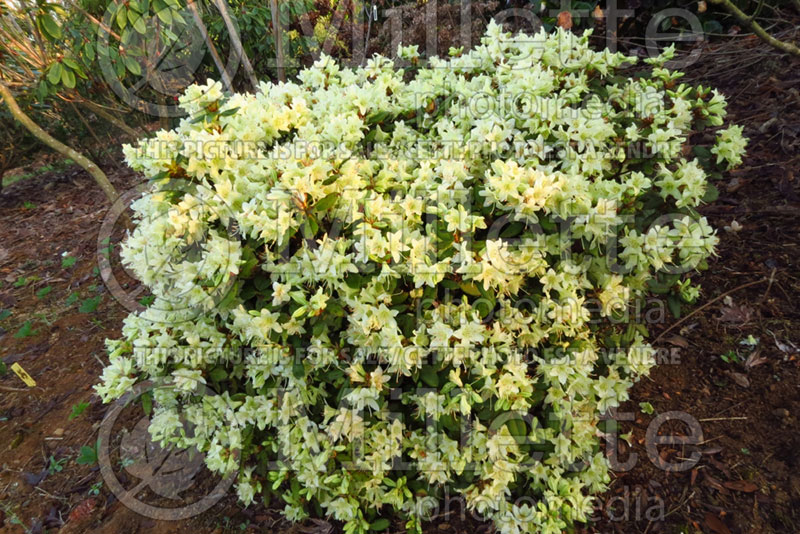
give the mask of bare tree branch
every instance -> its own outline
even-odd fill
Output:
[[[277,0],[270,0],[270,8],[272,17],[273,37],[275,43],[275,47],[277,67],[277,74],[279,81],[286,82],[284,63],[282,40],[282,29],[281,27]]]
[[[116,190],[102,170],[96,164],[74,149],[62,143],[54,138],[38,125],[21,110],[17,102],[6,85],[0,80],[0,95],[14,118],[22,124],[32,135],[57,152],[73,160],[91,175],[103,191],[112,205],[117,201],[118,195]]]
[[[713,4],[721,6],[728,11],[743,24],[749,28],[760,38],[775,48],[800,58],[800,48],[793,44],[777,39],[764,30],[754,19],[754,17],[748,15],[741,10],[729,0],[710,0]],[[794,0],[796,6],[800,0]]]
[[[214,3],[220,12],[229,33],[231,43],[238,56],[241,60],[246,73],[249,78],[254,91],[258,91],[258,82],[251,64],[244,50],[237,30],[233,23],[227,4],[225,0],[214,0]]]
[[[203,21],[197,6],[193,0],[188,0],[187,5],[191,12],[194,20],[202,36],[205,41],[212,58],[220,73],[224,85],[228,91],[232,91],[233,87],[230,75],[227,71],[226,67],[222,61],[214,44],[210,38],[206,27]]]

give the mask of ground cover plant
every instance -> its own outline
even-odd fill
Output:
[[[416,47],[401,48],[402,66],[377,55],[362,68],[346,70],[326,56],[299,74],[297,83],[261,84],[258,94],[224,94],[218,82],[190,88],[180,102],[189,116],[176,128],[124,150],[131,166],[151,179],[152,187],[134,206],[138,221],[121,257],[156,297],[149,307],[126,318],[121,339],[109,340],[110,363],[97,390],[106,402],[122,396],[138,383],[153,380],[151,434],[155,440],[201,450],[213,472],[237,475],[237,492],[244,504],[273,496],[285,502],[284,514],[291,520],[322,514],[343,522],[346,533],[382,529],[396,513],[414,530],[445,489],[457,493],[505,532],[557,532],[588,517],[594,494],[608,483],[608,465],[599,447],[603,413],[626,400],[629,389],[654,363],[646,326],[629,311],[651,292],[663,295],[674,313],[699,295],[688,274],[704,266],[718,238],[694,208],[715,196],[708,176],[741,163],[745,143],[740,126],[724,127],[725,99],[712,89],[681,84],[681,74],[664,68],[672,49],[635,72],[633,58],[588,48],[588,36],[577,37],[565,31],[511,36],[492,23],[481,46],[421,66]],[[709,150],[692,149],[691,134],[707,127],[716,129],[716,144]]]

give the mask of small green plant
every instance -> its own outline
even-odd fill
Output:
[[[67,461],[67,458],[56,459],[52,454],[49,459],[48,472],[50,476],[54,475],[54,474],[62,471]]]
[[[742,362],[741,358],[736,351],[730,350],[725,353],[719,357],[726,363],[731,364],[738,364]]]
[[[76,461],[79,465],[92,465],[98,462],[98,451],[100,443],[98,438],[98,442],[91,446],[81,446],[80,453]]]
[[[14,282],[13,287],[18,288],[19,288],[23,287],[29,283],[30,279],[26,277],[20,277]]]
[[[75,419],[84,413],[87,408],[89,407],[89,403],[85,402],[82,402],[72,406],[71,412],[68,418],[70,420]]]
[[[94,496],[99,495],[101,489],[103,485],[103,481],[99,481],[94,484],[91,487],[88,493],[90,496]]]
[[[53,288],[51,286],[47,286],[40,289],[35,293],[36,297],[41,299],[44,298],[51,293]]]
[[[102,297],[98,294],[97,296],[88,298],[82,302],[79,308],[79,313],[91,313],[95,312],[100,302]]]
[[[5,309],[1,310],[0,311],[0,320],[3,320],[7,318],[12,314],[11,310]]]
[[[72,256],[66,256],[62,258],[61,264],[62,268],[69,268],[73,266],[74,266],[77,261],[77,258]]]
[[[78,293],[74,292],[69,295],[65,301],[66,306],[70,306],[74,304],[78,301],[80,297]]]
[[[4,377],[7,373],[7,366],[5,362],[1,360],[0,361],[0,377]]]
[[[29,201],[25,201],[24,203],[23,201],[23,207],[27,210],[31,210],[35,208],[36,206],[35,204]]]
[[[646,414],[651,415],[655,412],[655,410],[651,403],[647,402],[640,402],[639,405],[642,412]]]
[[[18,331],[15,333],[13,337],[19,339],[28,337],[36,334],[37,332],[33,330],[32,326],[32,322],[29,320],[25,321]]]

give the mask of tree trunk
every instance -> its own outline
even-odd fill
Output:
[[[14,118],[18,121],[36,138],[60,154],[73,160],[91,175],[103,191],[113,206],[118,197],[117,191],[103,172],[96,164],[74,149],[62,143],[54,138],[39,126],[21,110],[7,86],[0,80],[0,94]]]
[[[249,78],[254,91],[258,91],[258,82],[250,62],[244,50],[238,33],[234,25],[225,0],[213,0],[221,14],[229,33],[231,43],[238,56],[241,60],[246,73]]]
[[[277,76],[280,82],[286,82],[284,63],[282,40],[282,30],[281,26],[277,0],[270,0],[270,8],[272,17],[273,35],[274,40],[277,66]]]
[[[202,19],[194,0],[188,0],[187,5],[191,12],[194,20],[202,36],[205,41],[212,58],[220,73],[224,85],[228,91],[233,91],[232,81],[224,63],[223,63],[213,42],[209,36],[207,29]]]

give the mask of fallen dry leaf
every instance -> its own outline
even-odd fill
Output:
[[[702,482],[706,485],[718,491],[723,494],[730,494],[730,492],[715,478],[709,474],[705,472]]]
[[[760,488],[754,483],[749,481],[743,480],[739,480],[735,481],[727,481],[722,484],[727,488],[735,491],[747,493],[751,493],[756,491]]]
[[[735,383],[741,387],[745,388],[749,388],[750,384],[749,380],[744,374],[732,371],[727,371],[726,373],[730,378],[734,380]]]
[[[721,519],[711,512],[706,512],[704,518],[704,522],[706,526],[714,532],[718,534],[731,534],[730,530]]]
[[[731,193],[735,192],[748,182],[747,180],[744,180],[734,176],[726,186],[728,192]]]
[[[753,368],[763,364],[769,360],[765,357],[761,356],[761,352],[760,348],[750,354],[744,364],[747,369]]]
[[[778,340],[774,333],[768,330],[774,339],[775,345],[780,351],[786,354],[792,354],[800,351],[800,350],[795,344],[788,340],[785,343]]]
[[[97,506],[97,501],[93,498],[89,498],[78,505],[70,512],[68,522],[73,522],[78,523],[89,517]]]
[[[734,325],[742,325],[750,321],[754,312],[749,306],[743,305],[730,304],[729,306],[723,306],[721,309],[721,315],[718,320],[727,323]]]
[[[687,340],[683,337],[678,335],[673,335],[666,339],[667,342],[675,346],[682,348],[688,348],[689,344]]]

